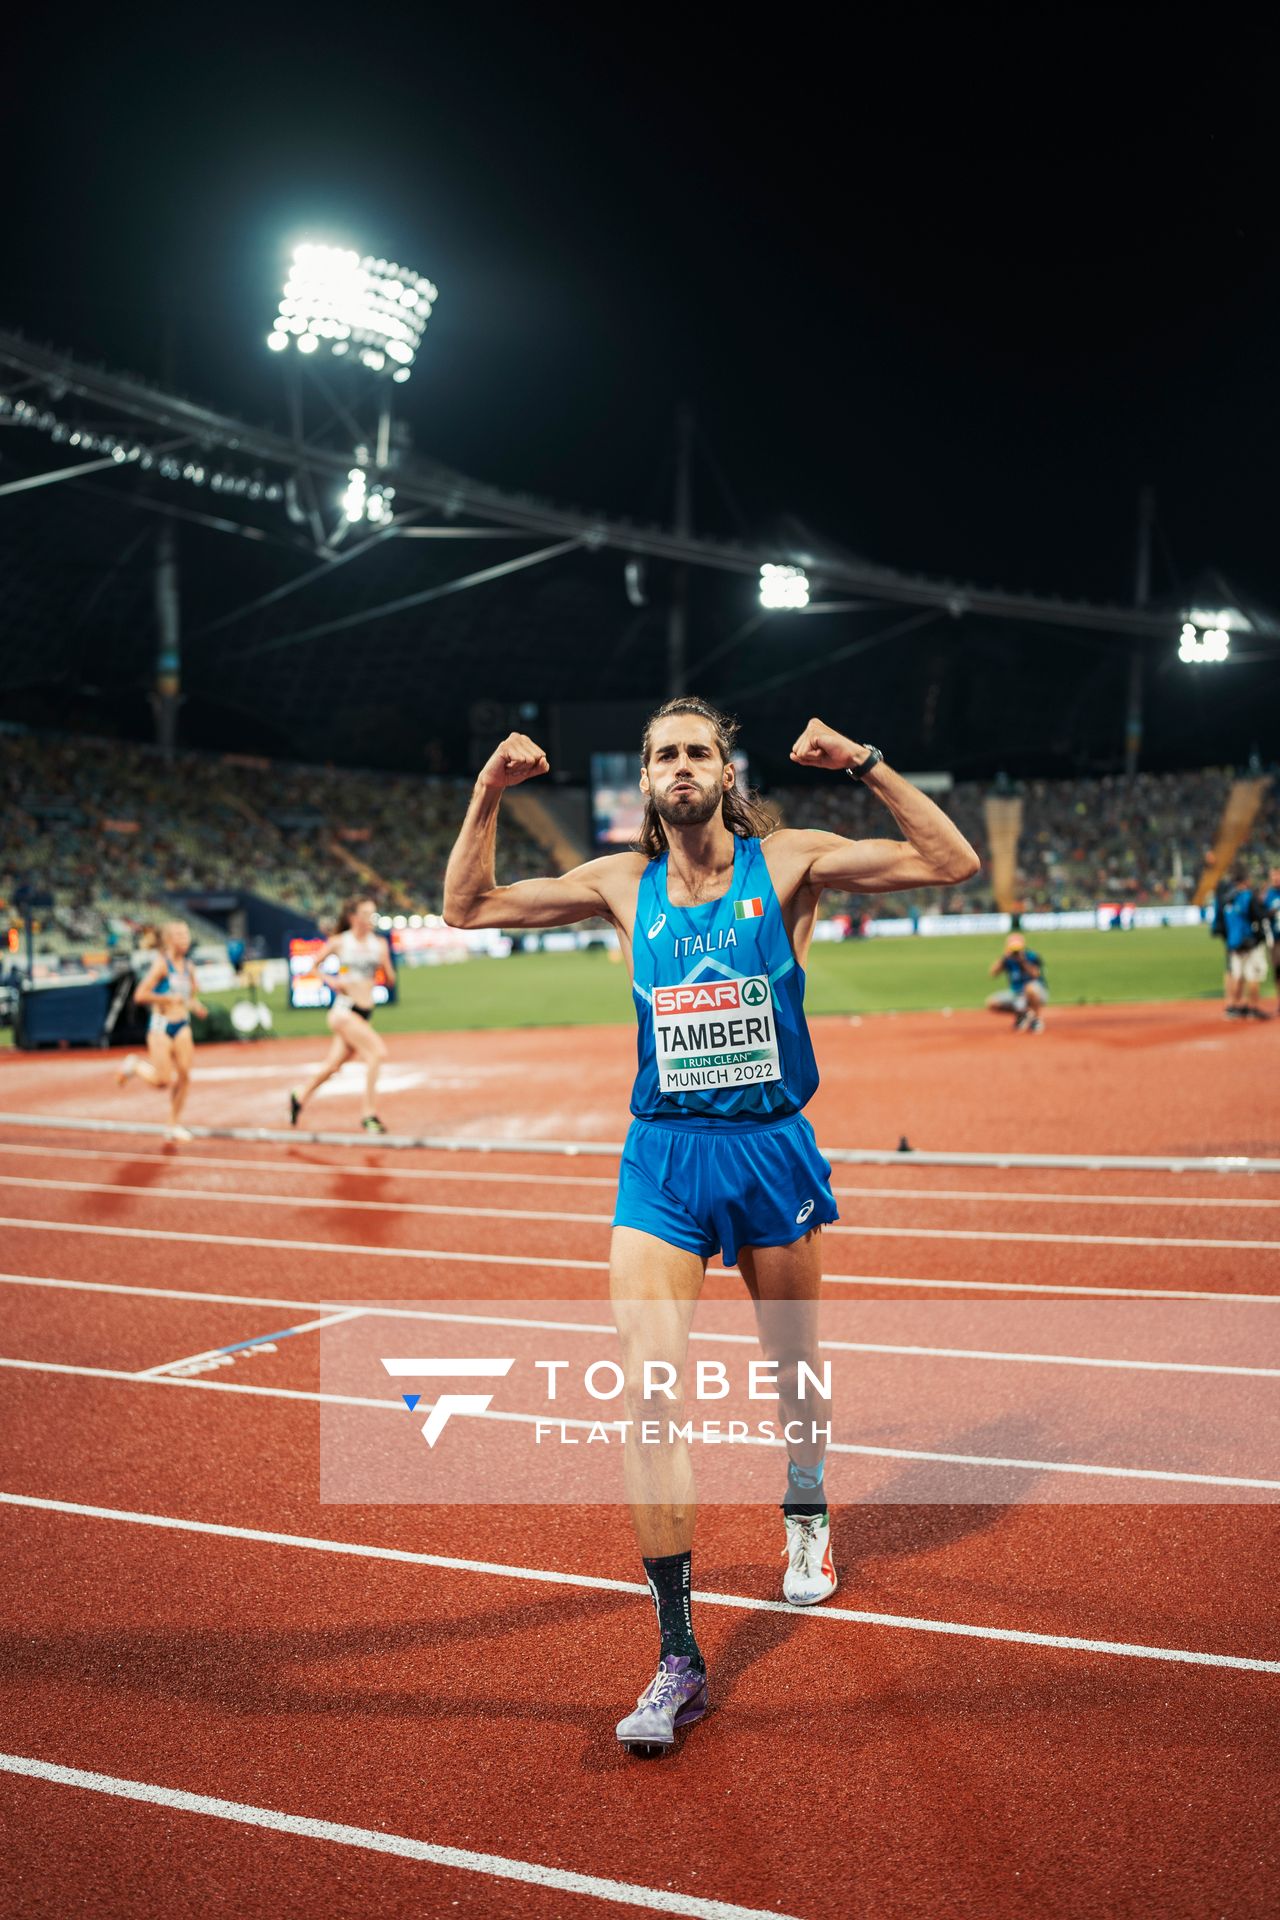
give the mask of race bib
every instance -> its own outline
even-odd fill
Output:
[[[764,975],[715,979],[653,988],[653,1016],[656,1062],[661,1093],[672,1094],[705,1089],[732,1088],[781,1078],[774,1006],[770,981]]]

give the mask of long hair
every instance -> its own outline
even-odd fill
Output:
[[[367,891],[350,897],[342,905],[335,931],[335,936],[351,929],[357,908],[366,901],[373,902],[373,898]]]
[[[653,728],[658,721],[674,715],[689,714],[705,719],[714,730],[716,748],[725,766],[731,762],[739,729],[736,721],[695,696],[680,696],[663,704],[650,715],[645,725],[641,751],[642,767],[647,766],[652,746]],[[736,785],[724,793],[722,804],[724,824],[738,837],[763,837],[774,829],[776,818],[753,791],[741,791]],[[646,799],[643,823],[636,841],[636,850],[653,860],[667,850],[668,842],[664,826],[651,794]]]

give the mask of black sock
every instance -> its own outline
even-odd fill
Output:
[[[823,1484],[825,1459],[812,1468],[798,1467],[794,1461],[789,1461],[787,1483],[782,1509],[785,1515],[804,1517],[824,1515],[829,1511]]]
[[[643,1558],[643,1565],[655,1606],[661,1638],[661,1655],[688,1656],[696,1666],[705,1665],[694,1635],[691,1618],[691,1553],[687,1551],[665,1556]]]

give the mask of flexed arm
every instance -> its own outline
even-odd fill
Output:
[[[611,855],[587,863],[562,876],[528,880],[500,888],[495,879],[495,855],[497,820],[502,794],[508,788],[548,771],[547,755],[527,736],[512,732],[495,752],[479,774],[468,810],[447,864],[444,892],[444,918],[451,926],[467,929],[502,927],[545,927],[565,925],[601,914],[611,917],[610,907],[601,889],[620,859]]]
[[[858,840],[818,833],[803,836],[814,843],[806,877],[808,886],[858,892],[879,892],[909,889],[921,885],[955,884],[971,878],[981,868],[979,856],[946,813],[925,794],[882,761],[866,777],[865,784],[886,805],[903,832],[906,840]],[[815,717],[797,740],[790,756],[794,763],[842,772],[860,765],[872,750],[849,739]]]

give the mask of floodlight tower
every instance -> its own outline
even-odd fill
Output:
[[[333,546],[358,522],[383,523],[391,519],[394,490],[384,479],[391,462],[392,387],[408,382],[438,291],[428,278],[385,259],[359,255],[355,250],[307,240],[295,247],[267,347],[279,355],[300,355],[300,363],[315,375],[332,411],[352,440],[353,465],[337,507],[341,515],[332,533],[324,534],[324,515],[306,467],[301,398],[296,382],[291,387],[295,439],[298,443],[300,473],[309,494],[310,518],[319,545]],[[378,414],[375,432],[367,435],[317,378],[323,361],[360,369],[364,377],[376,383]]]

